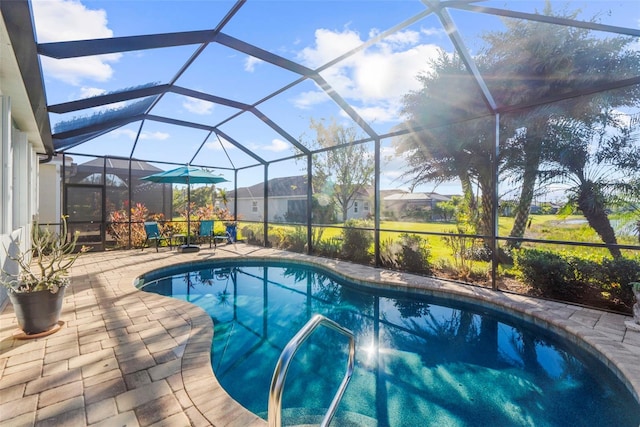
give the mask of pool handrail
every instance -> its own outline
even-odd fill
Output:
[[[321,423],[322,427],[328,426],[335,413],[352,375],[354,369],[355,351],[355,338],[353,332],[343,327],[334,321],[320,314],[316,314],[304,325],[288,343],[283,350],[276,365],[272,379],[270,388],[268,406],[268,423],[269,427],[281,427],[281,408],[283,388],[290,363],[299,348],[320,325],[326,326],[348,337],[349,339],[349,353],[345,375]]]

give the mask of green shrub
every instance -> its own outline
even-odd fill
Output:
[[[342,253],[342,258],[359,263],[370,263],[372,259],[371,247],[374,239],[372,230],[362,229],[371,226],[370,222],[361,220],[346,220],[345,227],[342,231],[343,236]]]
[[[400,236],[401,244],[401,250],[398,262],[399,262],[400,268],[412,272],[424,274],[431,274],[432,270],[429,258],[430,258],[430,251],[428,241],[417,235],[404,233]]]
[[[330,239],[320,240],[313,246],[315,255],[322,256],[332,258],[337,258],[340,256],[342,249],[342,240],[337,238],[328,238]]]
[[[573,271],[567,260],[559,254],[554,252],[531,249],[521,249],[513,251],[514,258],[514,267],[516,271],[516,275],[525,283],[540,291],[543,296],[552,296],[565,294],[575,287],[575,279]]]
[[[399,242],[396,241],[391,238],[384,239],[380,243],[380,258],[382,266],[388,268],[395,269],[399,268],[399,262],[398,260],[402,247]]]
[[[299,253],[305,252],[307,245],[307,238],[306,227],[300,226],[295,226],[293,229],[289,228],[285,228],[279,229],[279,241],[278,248]]]
[[[606,289],[611,293],[613,297],[618,298],[626,304],[631,306],[634,297],[632,288],[630,283],[640,281],[640,259],[620,258],[615,259],[604,259],[602,265],[603,269],[607,273],[609,289]]]
[[[629,309],[633,304],[633,292],[628,284],[640,278],[640,260],[632,258],[603,258],[599,260],[586,257],[543,250],[527,249],[514,250],[514,267],[517,275],[523,282],[540,291],[542,296],[567,298],[575,302],[582,302],[579,298],[585,295],[597,296],[603,300],[615,304],[616,308],[624,308]]]
[[[428,274],[432,274],[432,266],[430,260],[431,255],[429,245],[427,240],[413,234],[402,233],[399,240],[394,240],[390,238],[383,240],[380,244],[380,256],[382,266],[387,268],[398,269],[415,273]]]
[[[283,242],[285,239],[286,231],[283,227],[279,227],[269,226],[268,231],[268,247],[279,248],[283,248]]]
[[[457,225],[457,233],[448,230],[449,236],[442,237],[443,242],[451,251],[454,260],[453,267],[459,277],[469,277],[471,273],[477,245],[476,239],[467,235],[472,232],[462,225]]]
[[[242,235],[245,239],[248,244],[260,245],[264,245],[264,229],[263,225],[255,224],[247,225],[241,228]]]

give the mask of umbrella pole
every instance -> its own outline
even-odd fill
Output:
[[[188,175],[186,179],[187,189],[187,235],[186,244],[179,248],[179,251],[184,253],[191,252],[198,252],[200,248],[197,246],[191,246],[190,241],[190,184]]]
[[[187,246],[190,246],[190,187],[189,178],[188,176],[186,180],[187,182]]]

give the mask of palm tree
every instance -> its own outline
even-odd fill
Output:
[[[408,167],[401,177],[413,187],[422,183],[441,183],[456,180],[460,182],[471,225],[481,234],[487,234],[491,229],[491,195],[493,191],[491,176],[491,163],[493,140],[493,119],[473,119],[487,115],[487,111],[476,83],[458,57],[441,51],[439,57],[430,63],[432,71],[418,76],[423,88],[405,95],[403,102],[403,113],[408,119],[401,127],[412,132],[394,139],[395,154],[404,157]],[[480,207],[473,190],[477,185],[481,194]]]
[[[524,20],[505,20],[507,31],[490,33],[482,37],[490,45],[484,53],[487,63],[491,64],[487,79],[490,90],[502,105],[532,104],[558,94],[589,88],[600,83],[609,82],[637,76],[640,56],[637,50],[627,48],[635,39],[622,37],[606,39],[595,37],[589,30]],[[548,146],[553,119],[558,116],[581,118],[597,115],[605,108],[635,105],[640,99],[640,87],[636,85],[624,90],[613,91],[605,95],[587,96],[526,109],[504,116],[501,121],[509,137],[505,149],[506,171],[520,183],[520,196],[510,237],[523,237],[536,184],[540,180],[539,165],[545,162],[549,151],[554,149]],[[573,19],[577,17],[577,12],[554,14],[549,1],[543,10],[544,15]]]
[[[225,208],[227,208],[228,204],[228,197],[226,189],[220,188],[218,188],[216,194],[216,196],[218,199],[219,197],[222,202]],[[214,201],[214,206],[215,204],[215,199]]]
[[[632,130],[619,115],[609,112],[603,112],[594,122],[586,122],[573,119],[559,119],[553,127],[554,145],[546,169],[543,173],[559,182],[570,185],[568,191],[569,203],[574,203],[580,209],[590,225],[601,238],[604,243],[617,245],[617,238],[608,216],[607,206],[617,201],[618,196],[634,192],[634,183],[630,178],[637,178],[640,168],[640,147]],[[622,256],[620,249],[616,247],[608,247],[614,259]]]

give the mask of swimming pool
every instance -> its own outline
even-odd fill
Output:
[[[640,422],[640,406],[615,376],[593,357],[542,330],[490,310],[453,301],[418,295],[411,298],[404,294],[387,291],[364,291],[305,265],[245,262],[224,262],[187,268],[178,267],[145,276],[145,290],[186,300],[203,307],[211,316],[216,327],[212,349],[212,364],[218,380],[231,396],[247,408],[265,418],[270,380],[278,355],[288,341],[313,314],[321,313],[355,332],[357,341],[356,370],[332,425],[379,425],[400,426],[453,425],[596,425],[637,426]],[[344,372],[346,341],[321,328],[298,353],[289,373],[284,393],[283,420],[285,424],[312,420],[327,407]]]

